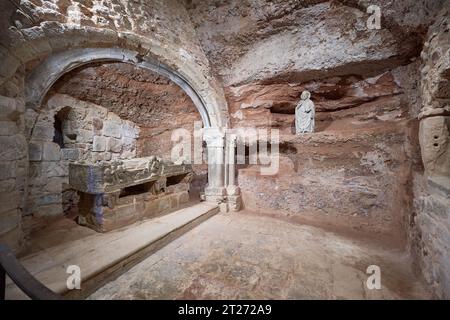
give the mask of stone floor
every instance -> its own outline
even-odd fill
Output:
[[[373,244],[347,238],[310,226],[298,225],[268,217],[258,216],[242,213],[216,215],[174,241],[91,295],[88,299],[342,299],[382,299],[429,298],[429,294],[418,277],[413,276],[409,256],[394,249],[381,248]],[[378,265],[381,269],[381,280],[382,288],[378,290],[368,290],[365,284],[369,275],[364,272],[369,265]]]
[[[164,215],[140,221],[122,228],[103,233],[96,232],[86,227],[81,226],[68,219],[60,219],[39,232],[33,234],[29,241],[28,254],[19,258],[22,265],[35,277],[46,286],[57,293],[65,295],[69,298],[79,299],[85,297],[111,278],[120,274],[146,257],[154,253],[181,235],[187,232],[205,220],[218,213],[219,209],[216,204],[205,202],[200,202]],[[82,290],[68,291],[67,284],[68,273],[66,268],[74,264],[80,268],[81,274]],[[26,295],[8,278],[6,282],[6,299],[27,299]]]

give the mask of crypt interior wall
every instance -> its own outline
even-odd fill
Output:
[[[418,64],[414,63],[384,72],[374,77],[359,79],[355,76],[339,77],[298,85],[271,85],[274,91],[258,85],[249,91],[252,99],[256,100],[248,110],[237,110],[247,114],[244,119],[251,118],[259,128],[280,129],[280,172],[275,176],[262,176],[258,174],[260,166],[250,166],[239,170],[239,185],[243,193],[244,206],[258,212],[265,212],[294,221],[303,221],[347,232],[360,232],[401,246],[406,244],[408,219],[412,204],[412,171],[422,170],[418,145],[418,124],[413,109],[418,107],[411,104],[406,93],[418,84],[413,76],[418,74]],[[295,103],[303,89],[309,89],[315,98],[317,127],[315,134],[296,138],[291,134]],[[275,101],[279,101],[281,97],[288,98],[283,107],[265,107]],[[231,111],[240,104],[230,103]],[[241,122],[246,120],[232,119]]]
[[[68,166],[69,162],[84,161],[92,162],[131,159],[137,157],[158,156],[166,160],[171,160],[171,136],[174,129],[185,128],[192,138],[195,121],[201,127],[201,118],[199,112],[184,91],[170,80],[149,71],[140,69],[132,65],[123,63],[107,63],[85,66],[71,71],[58,80],[46,97],[44,106],[38,110],[28,109],[25,116],[28,138],[30,166],[28,181],[28,196],[25,206],[24,221],[24,231],[26,235],[47,225],[50,220],[64,215],[74,217],[78,215],[77,205],[79,198],[74,190],[70,188],[68,178]],[[192,201],[197,201],[206,184],[207,165],[193,165],[195,176],[191,182],[190,195]],[[58,134],[62,134],[62,147],[56,138]],[[61,128],[61,132],[57,129],[58,124]]]
[[[366,29],[366,3],[351,1],[278,2],[246,0],[242,1],[217,1],[212,5],[192,0],[187,6],[201,43],[216,75],[223,83],[233,127],[254,127],[280,130],[281,169],[276,176],[261,176],[258,165],[244,165],[239,169],[238,178],[245,207],[257,214],[267,214],[291,221],[305,222],[345,233],[355,233],[412,250],[418,269],[423,271],[437,296],[449,297],[450,243],[448,238],[450,207],[448,200],[449,182],[444,177],[450,176],[448,148],[448,73],[449,1],[377,1],[383,15],[381,29],[376,31]],[[294,109],[304,89],[311,92],[317,111],[316,134],[293,138]],[[430,180],[430,171],[439,177]],[[425,108],[427,116],[419,116]]]
[[[193,26],[185,9],[177,0],[152,2],[142,1],[132,4],[106,2],[99,6],[95,6],[89,1],[54,2],[50,1],[23,1],[19,10],[13,2],[5,1],[0,2],[0,25],[2,32],[0,38],[0,55],[1,59],[0,76],[0,96],[2,131],[0,142],[3,147],[0,159],[1,170],[0,183],[1,192],[0,201],[5,204],[1,210],[1,224],[0,235],[2,243],[6,243],[14,250],[20,250],[24,243],[22,220],[28,192],[28,174],[29,168],[28,149],[25,131],[25,105],[30,102],[25,97],[26,77],[46,59],[51,58],[67,49],[71,50],[88,48],[92,50],[104,48],[124,49],[134,53],[134,63],[142,63],[147,58],[163,63],[183,77],[193,90],[200,95],[207,106],[213,126],[228,126],[227,108],[222,89],[211,74],[208,62],[199,44]],[[48,74],[43,73],[37,82],[44,82]]]
[[[423,62],[422,66],[420,90],[422,98],[422,108],[419,115],[420,123],[419,138],[424,168],[424,172],[417,172],[414,176],[414,207],[411,215],[410,242],[412,254],[416,257],[417,269],[422,271],[437,296],[450,298],[450,261],[449,256],[450,248],[449,227],[450,205],[450,56],[450,14],[447,6],[436,16],[436,20],[429,29],[421,56]]]
[[[23,242],[23,217],[27,211],[28,195],[33,192],[30,180],[33,145],[29,139],[24,92],[27,76],[46,58],[59,51],[92,47],[133,49],[139,58],[147,56],[164,63],[182,74],[204,99],[216,126],[251,127],[280,130],[281,171],[275,176],[260,176],[258,166],[243,165],[237,173],[245,208],[257,214],[267,214],[294,222],[307,223],[411,250],[419,273],[423,274],[437,297],[450,297],[449,181],[449,38],[449,2],[444,0],[377,1],[383,14],[381,30],[367,30],[366,1],[312,1],[220,0],[213,3],[197,0],[144,1],[130,2],[104,1],[100,9],[88,1],[34,1],[22,1],[25,15],[8,2],[1,2],[0,66],[0,145],[0,165],[1,239],[18,250]],[[77,69],[62,79],[52,94],[64,94],[77,104],[96,105],[139,127],[136,149],[136,156],[159,152],[166,157],[169,130],[174,127],[188,127],[199,118],[189,99],[164,79],[134,70],[132,66],[112,63]],[[293,110],[303,89],[309,90],[317,107],[317,133],[302,137],[293,136]],[[55,148],[49,138],[38,144],[47,158]],[[199,168],[198,190],[205,182],[205,168]],[[145,107],[160,105],[164,111],[155,112]],[[70,10],[78,10],[80,19],[75,22]],[[153,81],[151,94],[146,89],[148,79]],[[184,114],[173,120],[175,110]],[[112,84],[116,90],[107,91]]]
[[[184,129],[190,133],[189,138],[193,141],[193,133],[195,124],[199,128],[203,127],[202,119],[196,107],[188,95],[176,84],[165,77],[126,63],[105,63],[97,65],[79,68],[65,75],[54,87],[54,91],[68,95],[103,106],[123,119],[131,121],[139,127],[139,136],[137,140],[135,156],[140,157],[155,155],[167,160],[171,160],[172,140],[172,135],[175,129]],[[207,180],[207,164],[195,164],[193,168],[196,175],[191,183],[191,196],[195,199],[199,198],[200,192],[204,191]]]
[[[437,2],[418,12],[421,19],[416,20],[397,14],[414,5],[411,1],[396,9],[396,15],[387,2],[382,3],[389,15],[383,28],[375,34],[365,28],[366,17],[355,3],[318,1],[314,4],[283,2],[274,5],[266,1],[230,1],[219,1],[210,6],[200,1],[189,1],[188,8],[202,44],[216,74],[222,81],[229,107],[232,126],[280,130],[280,172],[274,176],[261,176],[258,165],[245,165],[240,168],[238,175],[244,206],[255,213],[267,214],[292,221],[306,222],[344,232],[357,233],[404,247],[408,241],[409,216],[412,209],[412,173],[422,170],[418,141],[418,115],[421,105],[419,89],[421,64],[417,59],[424,36],[423,31],[432,21],[428,14],[439,11],[441,5]],[[294,110],[303,89],[310,91],[316,106],[316,134],[294,137]]]

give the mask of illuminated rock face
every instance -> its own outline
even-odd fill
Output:
[[[443,6],[444,1],[417,1],[411,0],[396,2],[382,0],[376,2],[382,14],[382,24],[380,30],[368,30],[367,21],[370,15],[366,11],[367,7],[373,3],[369,1],[344,1],[334,2],[323,0],[302,1],[236,0],[224,0],[216,1],[212,4],[199,0],[188,1],[188,9],[202,45],[216,73],[223,78],[226,86],[237,86],[257,82],[274,83],[282,81],[295,82],[304,82],[348,74],[364,76],[371,72],[376,74],[385,69],[390,69],[402,63],[408,63],[410,58],[419,55],[424,30],[433,22],[434,17]]]

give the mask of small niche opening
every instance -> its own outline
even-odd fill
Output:
[[[63,108],[57,112],[54,118],[54,133],[53,142],[59,145],[61,147],[59,148],[64,148],[64,135],[63,130],[64,126],[64,122],[68,120],[68,116],[71,110],[71,108],[69,107],[65,107]]]
[[[295,108],[296,107],[295,103],[288,101],[281,101],[279,102],[274,102],[272,106],[270,108],[270,113],[275,114],[295,115]]]
[[[179,175],[167,177],[166,186],[169,186],[178,184],[182,182],[182,181],[186,176],[186,174],[181,174],[183,175]]]
[[[126,187],[122,189],[119,195],[119,199],[120,198],[132,195],[137,195],[149,192],[154,183],[154,181],[150,181],[152,182],[149,182],[137,185]]]
[[[290,143],[282,142],[279,146],[279,152],[282,154],[297,154],[297,150],[295,146],[294,145]]]

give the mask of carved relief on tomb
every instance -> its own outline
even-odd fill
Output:
[[[175,164],[169,161],[166,161],[154,156],[150,157],[130,159],[131,160],[122,160],[109,162],[105,161],[96,163],[84,162],[75,162],[69,164],[69,182],[72,187],[78,190],[89,193],[96,193],[113,192],[125,187],[145,183],[151,181],[158,181],[162,177],[178,175],[187,175],[182,180],[187,183],[192,177],[192,166],[189,164]]]
[[[192,177],[192,167],[188,164],[175,164],[169,161],[165,161],[155,156],[117,161],[92,163],[86,162],[78,162],[69,164],[69,185],[80,194],[79,214],[78,222],[101,232],[111,230],[138,220],[146,216],[152,216],[169,212],[178,208],[189,201],[189,183]]]

